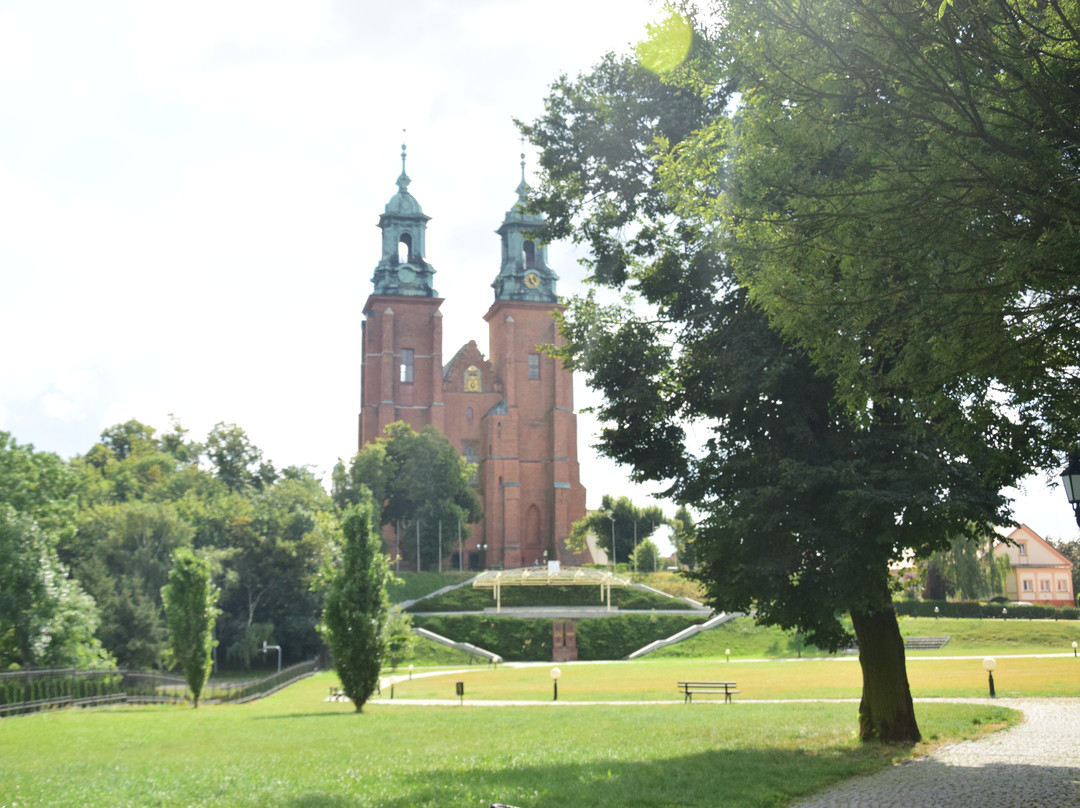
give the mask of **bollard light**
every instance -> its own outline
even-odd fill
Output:
[[[557,701],[558,695],[558,680],[561,675],[561,671],[559,667],[553,667],[550,672],[550,675],[553,681],[553,701]]]
[[[731,652],[730,648],[726,648],[725,650],[725,654],[727,662],[730,662],[730,656]]]
[[[934,608],[934,612],[935,618],[938,618],[939,614],[939,608],[940,607],[936,606]]]
[[[411,663],[408,668],[409,674],[409,678],[410,682],[412,680],[413,670],[414,666]]]
[[[1077,656],[1077,653],[1078,645],[1077,641],[1073,641],[1071,644],[1074,652],[1074,658],[1078,657]]]
[[[989,686],[989,694],[990,698],[995,698],[996,696],[994,681],[993,676],[993,672],[996,668],[996,660],[992,657],[988,657],[983,659],[983,667],[988,672]]]
[[[1002,612],[1002,614],[1003,620],[1007,620],[1007,608],[1003,607]]]

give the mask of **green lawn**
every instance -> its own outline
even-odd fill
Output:
[[[560,665],[559,698],[565,701],[606,700],[668,700],[680,698],[675,685],[682,680],[737,681],[740,692],[737,701],[777,699],[859,699],[861,691],[861,669],[855,657],[779,661],[642,660],[629,663],[589,663]],[[473,667],[431,678],[417,676],[409,682],[407,671],[393,672],[400,681],[395,685],[395,698],[454,698],[454,682],[463,681],[467,699],[523,699],[543,701],[552,699],[551,664],[521,667]],[[1070,657],[1048,658],[1018,658],[998,656],[995,683],[999,697],[1080,697],[1080,661]],[[940,697],[982,697],[988,695],[988,680],[980,659],[911,658],[906,666],[914,698]]]
[[[901,632],[905,637],[950,636],[950,642],[940,651],[908,651],[908,657],[973,655],[1058,653],[1071,652],[1071,641],[1080,641],[1080,621],[924,618],[900,617],[899,622]],[[757,626],[750,617],[736,619],[677,644],[653,653],[649,657],[724,659],[726,649],[731,649],[733,658],[767,658],[796,657],[800,652],[800,644],[794,634],[774,627]],[[801,648],[802,657],[829,655],[811,646]]]
[[[0,806],[321,806],[487,806],[499,800],[516,806],[780,806],[837,780],[877,769],[911,753],[911,748],[859,744],[854,740],[855,708],[852,704],[583,706],[495,708],[369,705],[361,716],[349,704],[324,701],[334,675],[320,674],[262,701],[247,705],[66,710],[0,720]],[[966,738],[1008,720],[1008,711],[982,706],[920,705],[920,722],[926,737]],[[578,667],[569,666],[563,684],[572,692]]]

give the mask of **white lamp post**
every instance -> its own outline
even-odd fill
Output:
[[[988,657],[983,659],[983,667],[988,672],[989,688],[989,695],[991,699],[996,697],[993,675],[993,672],[996,668],[996,661],[993,657]]]
[[[270,650],[277,650],[277,672],[280,673],[281,669],[281,645],[268,645],[264,639],[261,651],[262,653],[266,653]]]
[[[558,680],[561,675],[561,671],[559,667],[553,667],[550,672],[551,679],[553,680],[553,701],[557,701],[558,695]]]

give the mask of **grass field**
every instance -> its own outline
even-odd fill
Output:
[[[907,657],[1014,654],[1071,653],[1071,641],[1080,641],[1080,621],[923,618],[901,617],[898,624],[904,637],[950,636],[948,644],[942,650],[909,652]],[[733,658],[768,658],[795,657],[800,651],[799,644],[793,634],[777,628],[757,626],[750,617],[736,619],[650,655],[659,657],[724,659],[726,649],[731,648]],[[824,652],[809,646],[801,649],[802,656],[829,656]]]
[[[859,744],[854,738],[855,710],[852,704],[671,705],[545,706],[508,708],[369,705],[361,716],[349,704],[324,701],[334,675],[320,674],[257,703],[203,708],[155,707],[55,711],[0,721],[0,806],[295,806],[305,808],[352,806],[486,806],[499,801],[522,807],[589,806],[780,806],[840,779],[877,769],[912,753],[912,748]],[[920,721],[925,737],[964,738],[999,727],[1011,714],[995,706],[921,704]],[[574,667],[563,676],[568,691],[579,685]],[[502,668],[499,677],[518,673]]]
[[[685,680],[736,681],[740,692],[736,700],[803,699],[858,699],[862,683],[860,666],[854,657],[841,658],[768,661],[643,660],[630,663],[573,663],[560,665],[559,699],[563,701],[602,700],[678,700],[676,682]],[[464,681],[466,699],[520,699],[544,701],[552,699],[551,664],[520,667],[503,666],[497,669],[474,667],[430,678],[416,676],[409,682],[407,672],[396,672],[395,698],[453,699],[455,681]],[[1000,697],[1080,697],[1080,661],[1070,657],[1043,658],[998,656],[994,682]],[[988,696],[988,682],[981,658],[956,659],[909,657],[907,670],[914,698]]]

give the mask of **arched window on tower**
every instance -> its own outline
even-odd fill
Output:
[[[410,233],[402,233],[399,240],[398,249],[398,257],[399,263],[408,263],[412,261],[413,252],[412,245],[412,239]]]
[[[524,261],[526,269],[532,269],[536,267],[536,248],[535,243],[531,240],[524,240]]]

